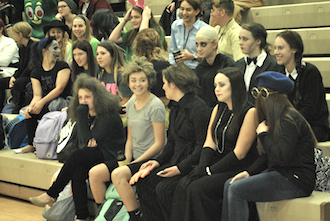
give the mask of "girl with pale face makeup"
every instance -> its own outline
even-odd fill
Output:
[[[255,78],[260,74],[265,71],[277,71],[281,68],[277,65],[275,57],[269,54],[270,47],[266,40],[267,38],[267,33],[265,28],[261,24],[253,22],[254,23],[243,24],[241,29],[239,33],[239,44],[244,55],[246,56],[236,62],[236,66],[242,71],[244,72],[244,79],[249,102],[254,105],[254,99],[250,93],[257,83]]]
[[[123,82],[129,86],[134,95],[127,103],[126,107],[127,125],[127,139],[125,147],[125,155],[128,165],[114,170],[115,175],[111,175],[114,168],[110,167],[107,162],[97,165],[90,170],[89,175],[92,190],[95,201],[99,204],[103,203],[105,195],[106,189],[105,183],[110,181],[113,182],[119,194],[123,194],[122,198],[133,221],[140,217],[133,211],[137,209],[135,194],[133,189],[128,182],[130,177],[139,170],[140,163],[159,155],[159,152],[163,149],[165,142],[165,108],[162,101],[150,92],[150,88],[156,83],[156,74],[151,63],[147,61],[145,57],[133,57],[132,62],[127,63],[123,72]],[[134,198],[136,202],[127,199]]]
[[[59,43],[60,51],[60,59],[67,62],[68,63],[70,63],[70,54],[72,45],[69,39],[69,37],[68,33],[69,29],[67,25],[65,25],[62,21],[56,20],[54,20],[49,23],[43,27],[43,30],[46,37],[55,37],[57,42]]]
[[[169,59],[172,65],[176,63],[184,62],[184,64],[188,65],[191,69],[195,69],[199,63],[203,59],[198,55],[195,43],[196,34],[200,28],[207,25],[206,23],[198,19],[202,10],[202,4],[200,0],[183,0],[180,5],[180,13],[181,19],[177,20],[172,24],[171,29],[171,37]]]
[[[34,150],[32,143],[37,125],[38,120],[40,120],[44,114],[48,112],[48,104],[53,100],[59,97],[65,98],[71,94],[70,68],[66,62],[59,60],[60,56],[60,51],[58,42],[53,37],[43,39],[39,42],[34,43],[31,50],[32,51],[33,67],[31,74],[31,78],[33,93],[33,98],[28,107],[24,110],[24,115],[26,119],[26,123],[28,138],[28,145],[18,150],[18,152],[29,152]]]
[[[95,77],[97,73],[98,69],[98,67],[94,57],[93,54],[91,45],[85,40],[79,40],[73,45],[72,50],[72,55],[73,59],[72,64],[72,81],[75,81],[77,77],[80,73],[85,73],[89,75],[90,76]]]
[[[326,141],[330,139],[330,132],[328,118],[329,113],[326,100],[325,99],[325,90],[322,81],[321,75],[317,67],[309,63],[302,61],[304,47],[300,35],[294,31],[284,31],[277,35],[274,45],[276,59],[278,64],[282,67],[281,72],[289,77],[294,81],[295,87],[292,93],[288,94],[288,98],[295,108],[304,116],[311,126],[318,141]]]
[[[231,67],[235,65],[234,60],[228,56],[217,52],[218,42],[217,40],[218,38],[216,30],[212,27],[208,26],[204,26],[196,33],[196,47],[200,57],[204,60],[196,67],[195,72],[199,79],[199,83],[200,87],[197,94],[212,108],[218,103],[216,96],[215,96],[213,88],[209,86],[213,83],[215,75],[216,75],[218,70],[227,67]]]
[[[89,21],[86,16],[82,15],[78,15],[74,18],[73,23],[72,34],[72,38],[73,44],[78,40],[87,40],[90,44],[92,47],[93,52],[95,59],[96,57],[96,51],[97,47],[100,42],[94,37],[92,35],[91,29]]]
[[[149,7],[147,6],[143,9],[137,6],[135,6],[130,9],[126,12],[124,19],[118,24],[109,37],[109,41],[113,42],[117,44],[124,43],[124,48],[126,51],[126,61],[130,61],[134,51],[134,41],[136,36],[139,31],[147,28],[151,28],[157,31],[160,36],[162,46],[164,50],[167,50],[167,44],[165,40],[164,31],[162,27],[156,22]],[[133,24],[134,29],[127,32],[122,31],[124,27],[129,20]]]
[[[32,197],[28,199],[34,204],[41,207],[54,202],[54,198],[57,198],[59,194],[70,181],[72,181],[73,200],[75,204],[76,221],[84,221],[89,220],[89,214],[88,209],[86,179],[88,179],[88,171],[95,165],[105,162],[114,168],[118,166],[116,158],[117,156],[117,151],[124,151],[125,139],[125,134],[121,119],[118,112],[120,108],[118,104],[118,99],[107,91],[96,79],[85,74],[80,74],[73,86],[73,96],[71,101],[68,115],[70,119],[76,122],[77,132],[77,137],[79,141],[79,149],[73,152],[68,158],[64,164],[56,180],[48,190],[47,192],[42,194],[37,197]]]
[[[255,108],[248,104],[242,74],[239,69],[232,67],[229,67],[219,70],[214,79],[214,92],[219,103],[214,107],[208,126],[206,137],[197,166],[187,175],[181,179],[175,190],[170,220],[186,221],[217,220],[221,217],[221,207],[223,187],[226,180],[251,164],[257,158],[258,154],[255,140],[256,136],[255,132],[257,125]]]

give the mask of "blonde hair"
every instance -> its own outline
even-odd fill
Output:
[[[61,41],[57,43],[59,43],[60,53],[60,60],[65,61],[66,55],[66,48],[69,43],[71,43],[71,39],[70,41],[69,36],[67,32],[60,28],[58,29],[61,29],[63,31],[63,35]],[[45,37],[49,37],[49,31],[47,32]],[[52,28],[56,28],[58,27],[54,27]]]
[[[18,34],[21,33],[23,37],[29,39],[32,32],[32,28],[31,25],[24,21],[22,21],[17,23],[12,27],[12,31]]]
[[[213,42],[218,40],[218,36],[217,32],[214,27],[208,26],[204,26],[200,28],[196,35],[196,39],[198,37],[200,37],[206,40],[206,41]]]
[[[84,21],[86,28],[83,38],[89,42],[90,42],[90,41],[92,37],[92,31],[90,25],[89,19],[86,16],[82,15],[76,15],[73,20],[74,21],[76,19],[80,19]],[[78,40],[76,36],[75,36],[73,32],[72,33],[72,40],[74,43],[77,39]]]

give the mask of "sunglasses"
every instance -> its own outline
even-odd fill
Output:
[[[256,87],[254,87],[251,92],[252,95],[255,99],[258,98],[259,95],[264,98],[267,98],[269,95],[274,94],[280,93],[278,91],[270,92],[265,88],[263,88],[260,90]]]

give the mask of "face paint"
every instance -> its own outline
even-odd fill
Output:
[[[55,40],[53,40],[48,49],[48,50],[56,60],[59,60],[60,58],[60,51],[58,42]]]

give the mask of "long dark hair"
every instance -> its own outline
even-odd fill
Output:
[[[41,67],[42,66],[43,58],[43,49],[48,49],[50,45],[55,39],[56,42],[56,38],[54,37],[47,37],[49,38],[44,38],[37,42],[34,42],[31,47],[31,49],[30,56],[31,56],[29,65],[29,69],[31,70],[37,67]]]
[[[70,105],[69,112],[69,116],[74,122],[77,119],[76,112],[79,102],[78,93],[79,89],[87,89],[93,93],[94,99],[94,105],[97,116],[111,112],[119,112],[120,108],[119,103],[119,98],[116,96],[108,92],[104,86],[100,82],[94,78],[82,72],[77,78],[73,85],[73,96]]]
[[[294,122],[292,118],[287,114],[288,110],[296,111],[291,103],[287,98],[287,95],[282,93],[277,93],[271,95],[266,98],[259,96],[256,99],[255,106],[257,110],[257,114],[259,123],[266,119],[268,129],[268,133],[272,135],[276,141],[277,137],[281,132],[281,120],[289,120]],[[270,92],[273,92],[274,90],[267,88],[266,89]],[[266,87],[259,87],[259,89],[265,88]]]
[[[109,36],[113,30],[119,23],[118,17],[110,10],[108,9],[102,9],[98,10],[93,14],[92,19],[91,25],[93,29],[93,34],[100,42],[103,36],[107,41]]]
[[[160,36],[164,36],[165,33],[162,27],[158,24],[154,18],[152,13],[151,12],[151,17],[149,21],[149,28],[152,28],[156,30]],[[132,46],[136,36],[139,31],[139,28],[131,30],[128,33],[128,35],[126,43],[128,50],[131,50]],[[143,9],[137,6],[135,6],[131,9],[142,15]],[[164,44],[163,46],[164,50],[167,50],[168,46],[167,47],[167,43],[164,38]]]
[[[244,29],[250,31],[252,35],[255,40],[259,39],[261,42],[260,47],[261,51],[263,48],[268,54],[271,50],[271,45],[266,41],[267,37],[267,32],[263,25],[260,24],[255,22],[251,22],[253,23],[246,23],[241,26]]]
[[[88,75],[95,77],[96,73],[95,74],[96,63],[92,48],[90,44],[87,40],[78,40],[72,47],[72,52],[73,54],[73,50],[77,48],[86,52],[87,54],[88,71]],[[79,67],[74,58],[72,53],[73,62],[72,63],[72,81],[74,82],[79,74],[85,71],[83,67]]]
[[[233,117],[229,127],[228,130],[227,134],[230,136],[235,136],[235,131],[239,131],[241,124],[242,118],[242,114],[245,110],[244,106],[247,104],[247,94],[245,85],[243,77],[241,70],[235,67],[228,67],[226,68],[221,69],[216,73],[220,74],[219,73],[223,74],[228,77],[231,85],[231,93],[232,105]],[[222,111],[225,107],[225,103],[220,103],[221,106],[213,123],[212,127],[212,131],[214,131],[214,129],[220,116]],[[214,139],[214,135],[213,133],[213,137]]]
[[[302,72],[302,68],[301,61],[303,57],[304,46],[303,43],[301,36],[296,32],[294,31],[287,30],[278,34],[275,38],[280,37],[284,39],[286,43],[288,43],[291,49],[295,49],[296,51],[295,56],[294,54],[295,62],[296,69],[298,73],[298,74]],[[285,71],[283,70],[282,70],[283,72]]]

